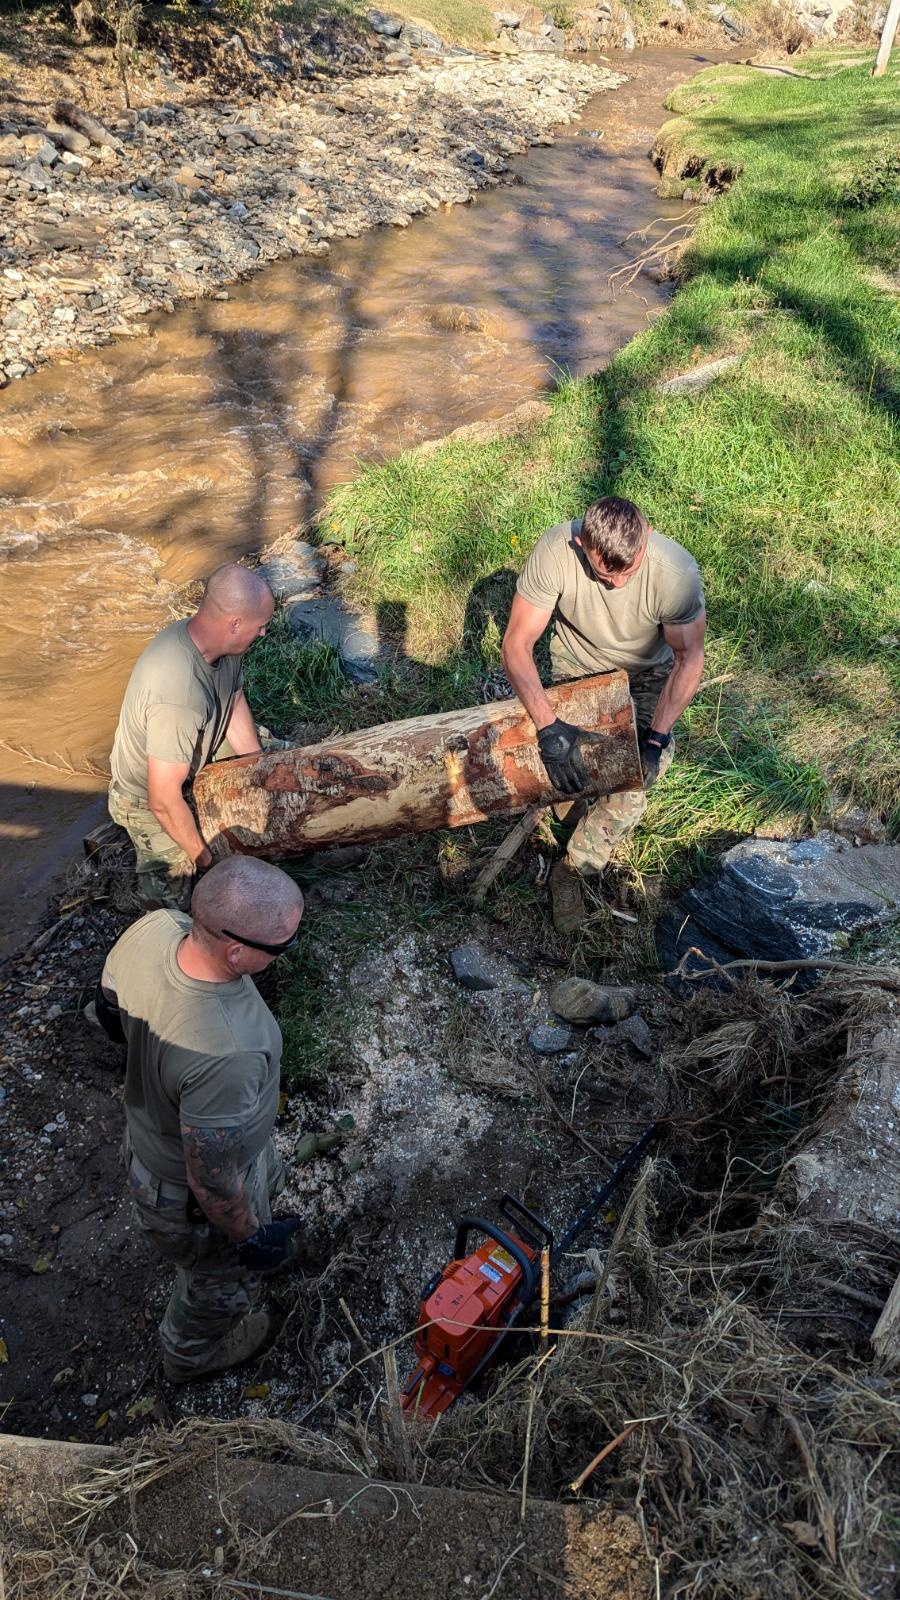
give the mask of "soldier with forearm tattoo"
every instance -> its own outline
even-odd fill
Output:
[[[286,1263],[293,1255],[300,1218],[271,1219],[271,1206],[282,1185],[281,1164],[271,1138],[279,1101],[281,1033],[251,980],[297,940],[304,902],[298,886],[277,868],[249,857],[232,857],[212,867],[194,888],[190,916],[178,911],[153,911],[129,928],[109,953],[97,994],[97,1019],[128,1047],[124,1097],[129,1185],[140,1227],[165,1259],[177,1267],[176,1283],[160,1328],[166,1377],[178,1384],[246,1361],[262,1347],[271,1329],[267,1313],[252,1309],[259,1290],[259,1274]]]

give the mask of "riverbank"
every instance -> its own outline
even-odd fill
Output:
[[[624,80],[601,65],[535,55],[508,61],[463,52],[415,54],[396,64],[374,53],[374,70],[286,82],[278,94],[207,93],[157,60],[145,59],[135,86],[136,107],[125,111],[110,52],[99,52],[100,64],[73,53],[66,73],[8,55],[0,122],[0,189],[5,211],[0,230],[0,384],[25,376],[44,363],[117,338],[147,334],[146,313],[172,310],[180,300],[228,296],[227,286],[279,258],[327,254],[332,241],[384,224],[405,228],[416,214],[469,200],[479,189],[498,186],[509,172],[508,159],[534,145],[552,142],[554,127],[572,120],[588,98]]]
[[[398,458],[335,492],[322,525],[326,539],[344,541],[356,565],[351,594],[402,618],[403,650],[428,666],[439,692],[470,697],[478,678],[497,670],[499,642],[515,573],[544,527],[578,513],[591,494],[616,492],[637,500],[658,527],[693,550],[705,575],[710,619],[709,683],[682,721],[679,760],[655,796],[620,874],[689,874],[700,854],[747,830],[800,831],[851,805],[872,809],[883,826],[900,825],[896,746],[900,678],[897,443],[898,333],[896,172],[886,143],[899,73],[873,82],[867,64],[843,69],[825,54],[809,67],[822,77],[776,78],[740,66],[711,69],[675,91],[670,104],[681,118],[664,129],[656,147],[665,182],[690,197],[731,182],[730,190],[677,227],[679,291],[670,309],[596,377],[559,386],[548,421],[517,437],[479,443],[470,439]],[[697,384],[668,381],[692,370]],[[704,379],[703,365],[726,359]]]

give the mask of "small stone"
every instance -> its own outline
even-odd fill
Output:
[[[227,214],[236,220],[242,221],[249,216],[249,211],[246,205],[241,201],[236,201],[228,210]]]
[[[25,152],[23,144],[14,134],[5,134],[0,137],[0,167],[11,167],[24,157]]]
[[[98,1394],[94,1393],[86,1393],[81,1396],[82,1403],[87,1409],[92,1409],[97,1406],[99,1398]]]
[[[636,1014],[626,1018],[618,1023],[613,1031],[614,1039],[626,1042],[645,1058],[650,1059],[654,1053],[653,1039],[650,1028],[642,1016]]]
[[[58,159],[58,153],[54,144],[41,133],[25,134],[20,143],[28,159],[37,159],[42,165],[51,166],[55,164]]]
[[[456,981],[463,987],[472,991],[494,990],[505,985],[509,979],[509,968],[492,953],[484,951],[476,943],[468,943],[454,949],[450,954],[450,959]]]
[[[634,1010],[637,998],[634,990],[625,988],[602,986],[582,978],[569,978],[562,981],[554,987],[549,996],[550,1004],[555,1013],[569,1022],[578,1024],[618,1022],[626,1017]]]
[[[53,185],[53,180],[48,176],[45,168],[39,160],[33,159],[28,161],[22,170],[21,177],[31,188],[40,191],[49,191]]]
[[[529,1036],[528,1042],[537,1053],[544,1055],[554,1055],[568,1050],[574,1041],[571,1029],[552,1022],[547,1022],[536,1027]]]

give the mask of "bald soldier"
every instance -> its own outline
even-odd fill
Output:
[[[673,727],[700,687],[704,663],[705,607],[700,573],[693,557],[680,545],[651,528],[641,510],[629,500],[609,495],[588,506],[582,518],[554,526],[538,540],[522,570],[503,643],[503,660],[508,679],[536,724],[540,753],[553,786],[565,794],[578,795],[588,778],[579,746],[600,737],[555,717],[534,662],[534,646],[553,619],[550,653],[554,681],[619,669],[626,670],[635,707],[645,789],[663,776],[674,754]],[[602,872],[614,850],[638,824],[646,805],[645,793],[636,791],[602,797],[583,811],[569,838],[565,863],[558,863],[551,876],[554,921],[559,931],[572,931],[584,915],[580,875]]]
[[[256,729],[242,686],[242,658],[252,643],[263,636],[274,612],[274,598],[263,578],[248,569],[232,563],[212,573],[195,616],[169,624],[145,649],[134,666],[125,694],[111,756],[110,815],[126,829],[134,845],[139,896],[144,907],[174,906],[186,910],[195,874],[211,865],[212,858],[185,797],[186,786],[217,754],[246,755],[261,751]]]
[[[176,1267],[176,1283],[160,1326],[165,1376],[177,1384],[237,1365],[259,1351],[271,1331],[268,1314],[252,1309],[259,1292],[259,1275],[291,1260],[299,1217],[272,1220],[271,1205],[283,1186],[282,1167],[271,1137],[279,1105],[281,1033],[252,980],[297,941],[304,897],[293,880],[275,866],[247,857],[231,857],[213,866],[194,888],[190,916],[174,909],[151,912],[129,927],[108,954],[97,993],[98,1021],[127,1047],[124,1101],[129,1188],[139,1226],[164,1259]]]

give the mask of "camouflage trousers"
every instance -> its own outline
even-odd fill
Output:
[[[166,907],[188,911],[196,876],[193,861],[164,830],[148,807],[135,797],[124,794],[111,783],[108,799],[108,808],[112,819],[126,830],[135,848],[137,893],[142,907],[148,911]],[[265,729],[259,729],[263,751],[289,748],[290,741],[275,738]],[[234,757],[234,753],[226,739],[214,751],[213,762]]]
[[[181,1369],[203,1369],[216,1348],[239,1320],[253,1307],[259,1295],[260,1277],[240,1266],[233,1244],[207,1222],[187,1185],[158,1179],[133,1153],[126,1134],[125,1149],[129,1191],[138,1225],[162,1257],[176,1268],[176,1281],[159,1329],[163,1349]],[[283,1165],[271,1140],[243,1176],[250,1202],[262,1225],[270,1221],[272,1204],[284,1185]]]
[[[141,905],[147,910],[168,907],[184,911],[189,910],[194,880],[194,865],[191,859],[164,830],[151,811],[136,799],[123,794],[111,785],[107,804],[112,819],[126,830],[135,848],[137,891]]]
[[[570,835],[566,852],[566,861],[581,874],[601,873],[616,849],[638,825],[645,811],[647,802],[646,792],[642,789],[601,796],[587,810]],[[668,669],[652,669],[645,672],[629,674],[629,684],[639,730],[649,727],[660,695],[669,675]],[[674,739],[662,753],[659,768],[659,779],[664,776],[674,756]],[[572,675],[554,661],[554,678],[559,681]],[[556,807],[558,816],[562,808]]]

